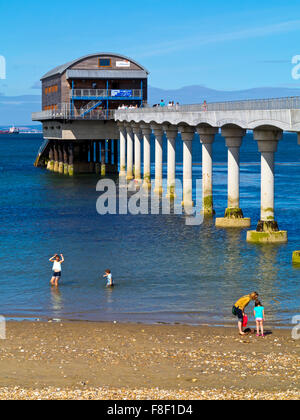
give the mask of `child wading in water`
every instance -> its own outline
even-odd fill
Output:
[[[57,287],[58,286],[58,282],[61,276],[61,265],[64,261],[64,258],[62,254],[60,254],[61,258],[60,258],[58,254],[56,254],[48,260],[51,262],[53,262],[53,268],[52,266],[53,274],[53,275],[50,282],[51,284],[52,285]]]
[[[264,337],[263,323],[265,319],[264,310],[264,308],[259,300],[255,300],[257,301],[255,303],[254,314],[256,321],[257,332],[256,336],[260,336]],[[261,335],[260,333],[261,330]]]
[[[102,276],[107,278],[107,282],[106,287],[114,287],[114,286],[112,278],[111,270],[107,269],[105,272],[104,276]]]

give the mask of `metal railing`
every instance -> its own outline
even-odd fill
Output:
[[[74,108],[70,110],[70,104],[60,104],[56,110],[49,110],[37,112],[32,113],[32,121],[55,120],[105,120],[114,119],[115,110],[97,109],[91,111],[85,115],[82,115],[82,110]]]
[[[300,97],[285,97],[283,98],[261,99],[255,100],[233,101],[204,103],[200,104],[182,105],[167,106],[162,107],[159,105],[152,107],[146,104],[144,108],[134,109],[135,110],[129,109],[121,110],[120,112],[165,112],[172,112],[176,111],[185,112],[205,112],[212,111],[255,110],[269,110],[292,109],[300,109]]]
[[[142,96],[142,91],[139,89],[134,89],[130,90],[126,89],[74,89],[73,92],[70,92],[70,97],[80,97],[78,98],[86,97],[109,98],[122,98],[126,99],[131,98],[141,98]]]

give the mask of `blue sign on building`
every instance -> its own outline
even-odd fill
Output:
[[[114,97],[132,97],[132,90],[121,90],[117,89],[119,90],[114,89],[116,90],[111,90],[111,96]]]

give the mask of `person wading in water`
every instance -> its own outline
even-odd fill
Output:
[[[53,275],[51,279],[50,284],[57,287],[58,286],[58,282],[61,276],[61,265],[64,261],[64,259],[63,254],[60,254],[60,258],[58,254],[56,254],[48,260],[51,262],[53,262],[53,268],[52,266],[53,274]]]
[[[238,320],[238,324],[239,334],[241,335],[245,335],[242,328],[243,326],[243,318],[245,314],[244,311],[246,307],[250,302],[251,301],[255,301],[258,297],[258,293],[256,292],[251,292],[253,293],[244,296],[239,299],[235,304],[232,309],[233,316],[237,316]]]

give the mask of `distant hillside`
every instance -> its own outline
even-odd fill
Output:
[[[31,113],[37,111],[41,110],[41,100],[39,95],[26,95],[11,97],[2,95],[0,98],[0,125],[29,125],[34,123],[31,120]]]
[[[197,85],[195,86],[187,86],[179,89],[167,90],[157,88],[150,86],[149,89],[149,102],[152,104],[159,103],[162,98],[167,102],[172,101],[178,102],[182,104],[202,103],[204,99],[210,102],[241,100],[252,99],[273,98],[293,96],[300,96],[300,89],[294,88],[275,88],[269,87],[255,88],[246,90],[234,91],[221,91],[207,88],[202,86]]]
[[[149,104],[159,103],[162,98],[167,102],[172,100],[181,104],[185,104],[202,103],[204,99],[209,102],[254,99],[286,97],[289,96],[300,96],[300,89],[292,88],[286,88],[266,87],[235,91],[221,91],[207,88],[203,86],[195,85],[197,86],[188,86],[178,89],[170,90],[166,90],[149,86]],[[41,109],[41,100],[40,95],[27,95],[12,97],[0,95],[0,125],[27,125],[32,124],[31,117],[31,113]]]

